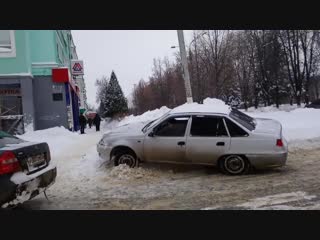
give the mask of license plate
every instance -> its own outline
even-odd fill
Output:
[[[30,172],[42,167],[46,165],[46,159],[45,154],[39,154],[41,155],[31,156],[33,157],[28,157],[27,162],[28,168]]]

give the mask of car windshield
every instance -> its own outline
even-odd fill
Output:
[[[3,147],[8,144],[18,144],[24,141],[20,139],[4,132],[2,131],[0,131],[0,147]]]
[[[236,121],[240,124],[245,127],[249,130],[251,131],[255,129],[255,122],[254,118],[251,117],[236,109],[232,109],[232,110],[229,115],[232,119]]]
[[[156,121],[158,119],[155,119],[149,122],[142,128],[142,132],[145,133],[150,125]]]
[[[167,116],[168,116],[169,112],[168,112],[159,118],[157,118],[149,122],[141,129],[143,133],[147,133],[146,132],[152,124],[159,120],[159,121]]]

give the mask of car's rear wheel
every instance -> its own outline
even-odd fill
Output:
[[[239,155],[231,155],[224,157],[220,162],[219,166],[223,173],[225,173],[231,175],[240,175],[248,173],[250,168],[250,164],[248,160],[244,157]]]
[[[136,156],[133,151],[127,150],[123,150],[125,151],[119,151],[119,152],[115,154],[115,160],[114,162],[115,166],[122,165],[120,164],[125,164],[132,168],[136,167],[138,165],[138,161]]]

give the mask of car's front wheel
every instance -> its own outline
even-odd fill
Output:
[[[120,164],[125,164],[132,168],[137,166],[138,165],[138,161],[136,156],[133,151],[127,150],[123,150],[125,151],[119,151],[119,152],[115,154],[115,158],[114,162],[115,166],[122,165]]]
[[[240,175],[248,173],[250,169],[250,164],[248,160],[244,157],[239,155],[231,155],[224,157],[220,162],[220,168],[223,172],[228,174],[231,175]]]

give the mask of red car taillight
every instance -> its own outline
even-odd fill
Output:
[[[283,143],[282,139],[277,139],[276,146],[281,147],[283,147]]]
[[[4,151],[0,156],[0,175],[10,173],[16,172],[21,170],[20,164],[19,164],[18,160],[13,152],[9,151]]]

